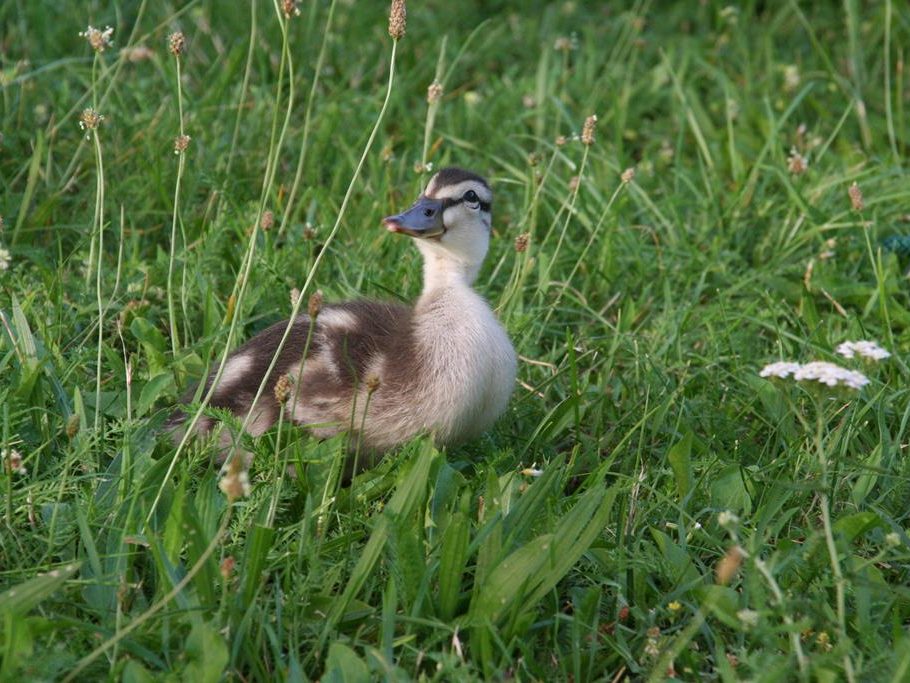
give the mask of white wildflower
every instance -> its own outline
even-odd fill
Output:
[[[658,657],[660,654],[660,650],[658,646],[657,641],[653,639],[648,639],[645,647],[644,652],[647,657],[654,658]]]
[[[870,380],[863,373],[846,369],[833,363],[822,361],[815,361],[802,365],[792,376],[798,381],[817,381],[830,387],[835,387],[841,385],[857,390],[868,384]]]
[[[567,52],[575,50],[578,48],[577,40],[577,36],[574,35],[570,37],[560,36],[555,39],[553,49],[559,52]]]
[[[800,85],[801,79],[799,68],[796,64],[786,65],[784,69],[784,88],[787,92],[791,92],[797,89]]]
[[[883,348],[873,341],[862,340],[854,342],[844,342],[837,347],[836,352],[840,355],[846,358],[851,359],[858,355],[863,358],[875,361],[884,360],[891,356],[890,352]]]
[[[11,255],[8,249],[0,247],[0,271],[4,271],[8,269],[11,262]]]
[[[766,365],[759,373],[760,377],[775,377],[783,379],[795,374],[801,367],[799,363],[783,361]]]
[[[740,521],[739,517],[733,512],[728,510],[724,510],[718,514],[718,523],[721,527],[726,528],[738,525]]]
[[[758,623],[760,614],[757,611],[749,609],[742,609],[736,612],[737,617],[743,625],[748,628],[755,627]]]

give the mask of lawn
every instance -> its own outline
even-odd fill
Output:
[[[0,5],[0,215],[0,680],[545,680],[902,681],[910,678],[910,366],[910,177],[908,173],[910,10],[904,2],[664,2],[412,1],[390,36],[388,3],[345,0],[216,2],[10,0]],[[246,492],[219,472],[213,442],[174,443],[162,426],[187,389],[255,333],[306,308],[317,289],[328,302],[360,297],[412,301],[421,291],[421,260],[409,240],[387,234],[380,219],[409,207],[437,168],[466,167],[488,177],[495,192],[492,248],[476,285],[497,311],[521,358],[510,409],[486,435],[461,447],[438,451],[429,437],[415,438],[348,483],[342,475],[346,438],[320,440],[286,422],[241,445],[255,455]],[[842,343],[876,341],[851,355]]]

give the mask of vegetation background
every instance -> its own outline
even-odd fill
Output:
[[[907,171],[910,11],[904,2],[443,2],[410,2],[405,36],[391,40],[386,3],[326,0],[297,2],[8,1],[0,5],[2,112],[0,275],[0,517],[0,680],[345,680],[384,679],[655,680],[906,680],[910,673],[910,574],[907,350],[910,346],[910,184]],[[496,191],[494,247],[477,286],[496,307],[523,360],[511,408],[490,435],[444,454],[418,438],[345,487],[338,482],[342,439],[317,442],[287,424],[246,445],[255,452],[249,496],[220,483],[211,445],[175,447],[159,429],[181,392],[241,341],[292,312],[291,289],[336,300],[359,296],[411,299],[420,291],[420,260],[406,240],[387,237],[379,219],[411,203],[435,167],[459,164],[489,176]],[[876,339],[894,355],[860,367],[872,381],[860,391],[758,377],[764,363],[834,359],[838,343]],[[593,145],[578,138],[591,114],[598,118]],[[97,53],[83,35],[94,25]]]

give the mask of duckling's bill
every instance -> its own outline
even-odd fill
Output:
[[[445,226],[443,220],[444,200],[421,196],[411,208],[400,214],[384,218],[383,222],[390,232],[401,233],[420,238],[427,238],[441,236],[445,231]]]

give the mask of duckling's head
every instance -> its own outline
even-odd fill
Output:
[[[422,194],[411,208],[400,214],[385,218],[384,223],[389,231],[411,236],[425,258],[427,276],[441,275],[446,276],[453,275],[470,283],[475,279],[488,249],[491,229],[492,190],[486,180],[475,173],[455,167],[441,169],[432,177]]]

